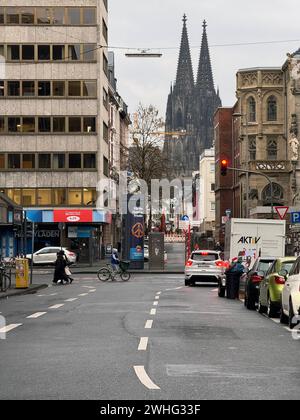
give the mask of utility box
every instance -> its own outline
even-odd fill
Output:
[[[154,232],[149,234],[149,269],[152,270],[164,270],[164,233]]]
[[[25,289],[29,287],[29,267],[28,260],[23,258],[19,258],[17,259],[16,260],[16,288],[19,289]]]

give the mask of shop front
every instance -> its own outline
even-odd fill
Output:
[[[5,195],[2,193],[0,193],[0,258],[12,258],[21,253],[20,246],[20,242],[16,239],[15,232],[21,231],[23,216],[22,208],[12,201]]]

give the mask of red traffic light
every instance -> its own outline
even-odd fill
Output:
[[[222,176],[226,176],[227,175],[228,165],[228,160],[224,159],[221,162],[221,174]]]

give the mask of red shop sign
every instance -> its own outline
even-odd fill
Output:
[[[53,221],[57,223],[76,223],[93,222],[93,211],[91,210],[54,210]]]

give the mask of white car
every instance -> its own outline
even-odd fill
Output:
[[[225,269],[225,262],[221,258],[221,253],[218,251],[204,250],[192,252],[190,259],[187,262],[185,268],[185,286],[195,286],[196,282],[209,284],[210,283],[219,284],[219,282],[224,275]]]
[[[46,247],[41,249],[33,254],[33,264],[36,265],[50,265],[54,264],[57,258],[57,253],[62,250],[63,250],[66,256],[68,261],[70,264],[74,264],[77,260],[77,255],[73,252],[67,249],[68,248],[54,247]],[[26,258],[31,261],[32,254],[28,254],[27,253]]]
[[[300,258],[298,258],[291,269],[290,274],[286,281],[285,285],[282,292],[281,303],[281,316],[280,318],[282,323],[288,323],[290,328],[293,329],[297,325],[300,320],[300,283]]]

